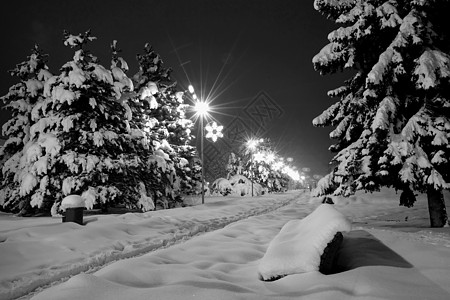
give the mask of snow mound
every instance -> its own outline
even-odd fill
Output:
[[[261,259],[258,270],[263,280],[268,280],[286,275],[309,272],[314,271],[318,271],[321,260],[321,256],[328,243],[332,240],[337,232],[347,232],[351,230],[351,225],[350,221],[330,204],[322,204],[315,209],[311,214],[300,220],[292,220],[286,223],[275,238],[271,241],[263,258]]]

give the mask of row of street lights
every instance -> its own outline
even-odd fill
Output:
[[[204,128],[204,120],[208,115],[210,110],[208,102],[200,100],[195,93],[194,86],[189,85],[188,89],[194,102],[195,117],[200,119],[200,153],[202,169],[201,170],[201,190],[202,204],[204,204],[205,184],[204,152],[204,139],[205,137],[204,132],[205,128],[207,132],[206,138],[210,138],[214,143],[219,138],[223,137],[222,131],[224,126],[220,126],[215,122],[210,122]],[[256,153],[255,151],[260,143],[264,142],[264,139],[251,139],[247,141],[247,147],[250,151],[251,167],[251,182],[252,198],[254,195],[254,172],[253,168],[254,156],[262,153]],[[269,164],[273,163],[275,167],[279,167],[285,173],[295,180],[300,180],[300,176],[297,171],[279,162],[275,162],[275,155],[272,153],[268,153],[264,158]]]
[[[264,142],[264,139],[260,139],[251,139],[247,141],[247,148],[250,153],[250,166],[252,190],[252,197],[253,195],[254,166],[254,161],[259,162],[263,161],[269,165],[276,171],[279,171],[289,176],[292,180],[297,181],[303,181],[306,177],[302,177],[299,171],[289,165],[294,160],[290,157],[285,160],[289,163],[287,164],[283,163],[284,158],[277,157],[272,151],[256,151],[259,144]]]

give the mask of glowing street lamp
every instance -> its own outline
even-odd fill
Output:
[[[207,102],[197,100],[197,97],[195,93],[194,89],[192,85],[189,85],[188,89],[191,94],[193,99],[198,101],[195,102],[194,109],[200,120],[201,142],[200,150],[201,158],[201,163],[202,167],[201,172],[201,178],[202,184],[201,188],[202,200],[202,204],[204,204],[204,182],[205,184],[204,176],[205,178],[204,169],[204,134],[204,127],[203,125],[204,119],[207,115],[209,110],[209,106]]]
[[[197,113],[200,117],[202,117],[206,116],[209,110],[209,106],[207,102],[197,101],[195,104],[194,108]]]

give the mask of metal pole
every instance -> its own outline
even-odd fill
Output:
[[[251,151],[251,174],[252,172],[251,180],[252,194],[252,198],[254,195],[253,182],[254,178],[253,163],[253,154]]]
[[[204,204],[204,157],[203,150],[204,146],[203,142],[204,138],[203,117],[204,116],[200,116],[200,121],[201,139],[201,161],[202,167],[201,171],[202,189],[201,194],[202,192],[202,204]]]

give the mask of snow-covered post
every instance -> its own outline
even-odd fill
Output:
[[[69,195],[64,198],[61,203],[61,208],[64,212],[64,215],[62,219],[63,222],[74,222],[83,225],[83,211],[85,207],[85,202],[83,198],[81,196],[77,195]]]

